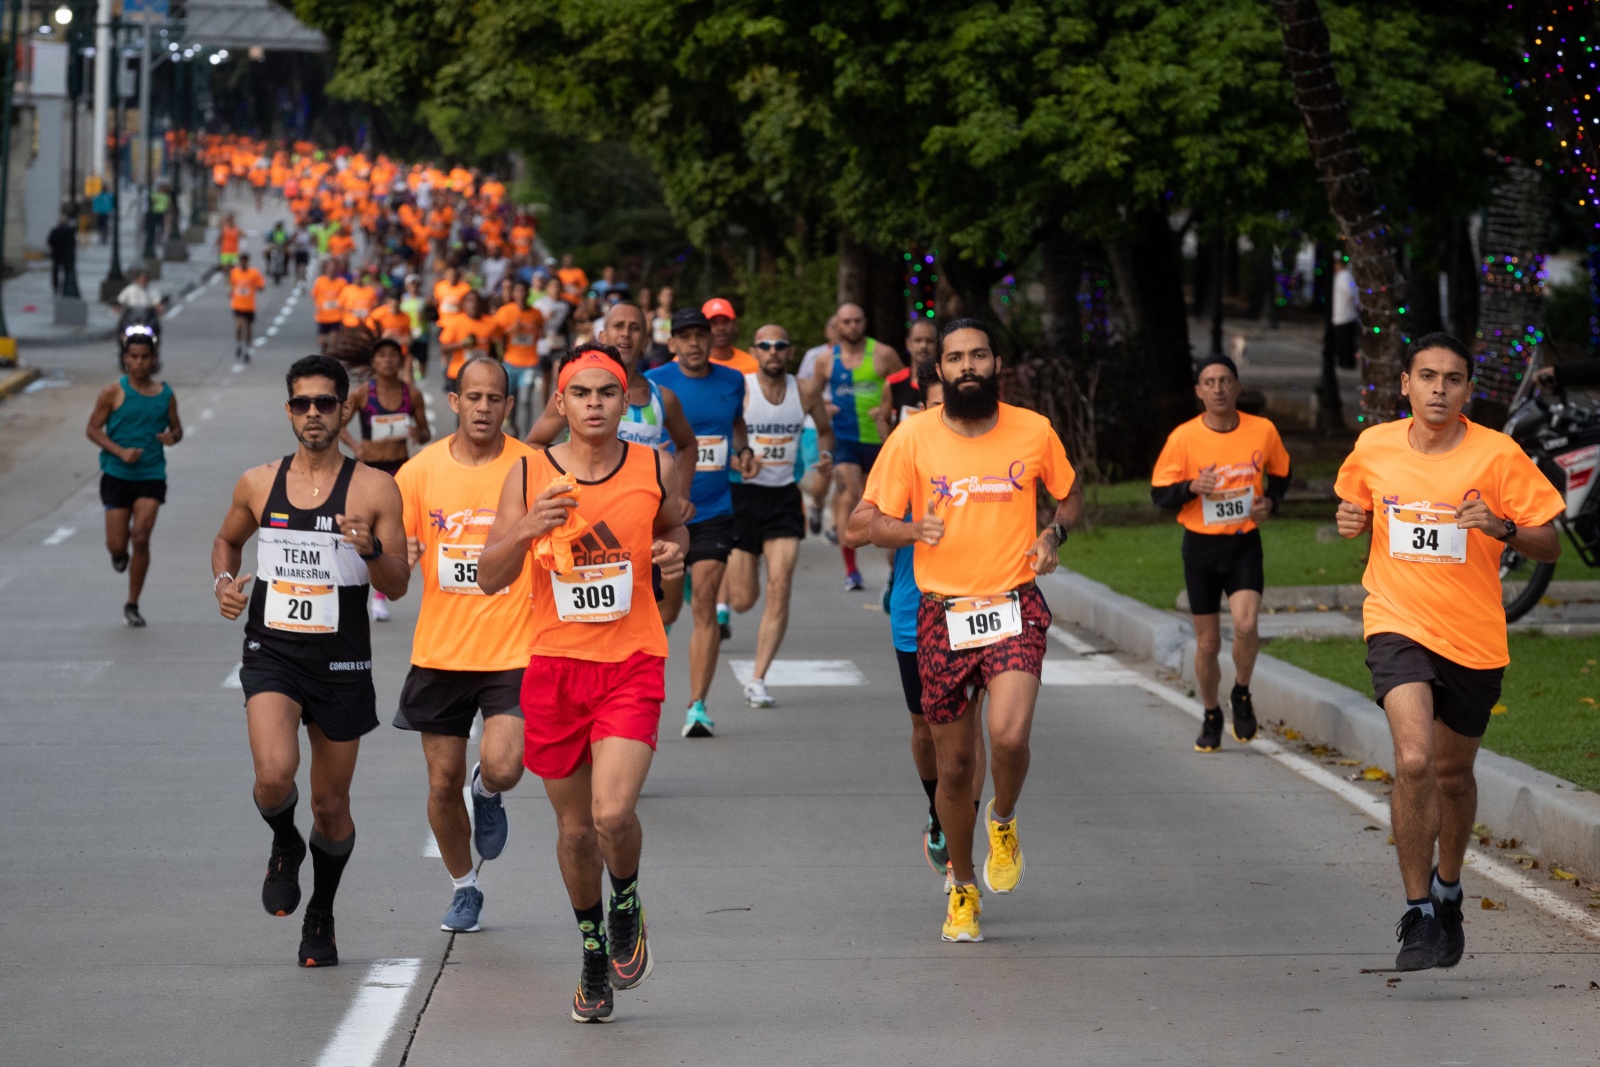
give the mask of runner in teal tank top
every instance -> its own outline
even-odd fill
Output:
[[[125,375],[101,391],[88,421],[86,436],[101,449],[100,464],[103,473],[99,490],[106,517],[106,542],[114,571],[128,571],[128,594],[123,617],[128,626],[141,627],[146,624],[137,606],[150,562],[149,543],[159,508],[165,502],[167,485],[164,449],[183,438],[177,403],[171,386],[152,377],[158,366],[152,338],[135,335],[125,342],[122,359]]]

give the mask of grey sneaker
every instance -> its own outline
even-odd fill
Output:
[[[484,898],[482,892],[478,888],[469,886],[455,891],[451,904],[442,921],[441,929],[450,932],[476,932],[480,930],[480,916]]]
[[[481,763],[474,766],[471,778],[471,793],[474,812],[474,843],[480,856],[485,860],[495,859],[501,854],[508,840],[509,826],[501,795],[497,793],[487,799],[479,795],[477,789],[481,776]]]

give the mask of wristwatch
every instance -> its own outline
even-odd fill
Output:
[[[1055,523],[1045,529],[1050,532],[1054,533],[1057,543],[1057,547],[1066,544],[1068,537],[1068,531],[1066,526],[1059,523]]]
[[[367,562],[375,560],[383,554],[383,548],[381,540],[374,534],[372,538],[373,550],[371,554],[360,554],[359,558]]]
[[[1508,519],[1504,519],[1504,534],[1498,539],[1503,542],[1507,542],[1517,534],[1518,528],[1512,520]]]

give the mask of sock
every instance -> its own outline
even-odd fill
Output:
[[[841,553],[847,572],[853,572],[857,571],[856,553],[855,549],[841,546]]]
[[[476,888],[478,885],[478,878],[476,869],[469,869],[467,874],[459,878],[452,877],[452,883],[455,890],[467,888]]]
[[[929,833],[935,836],[942,834],[942,827],[936,810],[935,797],[937,786],[937,779],[921,779],[921,781],[929,801],[929,815],[932,821]]]
[[[483,783],[481,770],[472,778],[472,790],[475,795],[487,799],[494,798],[500,794],[487,790]]]
[[[1454,882],[1445,882],[1439,875],[1437,869],[1434,870],[1431,886],[1431,895],[1441,901],[1459,901],[1464,898],[1459,879]]]
[[[584,951],[605,954],[607,950],[605,925],[602,905],[598,900],[592,907],[581,909],[574,907],[573,911],[584,940]]]
[[[1008,824],[1014,819],[1015,813],[1014,811],[1004,817],[1000,816],[997,810],[992,810],[990,814],[990,821],[995,824],[1000,825]]]
[[[725,603],[718,603],[716,606],[716,614],[719,625],[725,623],[730,619],[730,612],[729,605]]]
[[[331,912],[333,903],[343,872],[353,848],[355,837],[354,831],[344,841],[330,842],[313,829],[310,840],[310,850],[314,873],[314,888],[307,905],[307,911],[314,909]]]
[[[609,876],[613,889],[612,899],[614,903],[619,900],[637,895],[638,870],[632,874],[625,877],[620,877],[614,873]]]
[[[295,809],[298,799],[297,786],[292,786],[288,796],[278,805],[272,809],[261,808],[258,803],[258,810],[273,832],[274,838],[273,844],[275,848],[293,848],[301,839],[295,827]]]
[[[1435,916],[1434,907],[1431,897],[1426,897],[1421,900],[1407,900],[1408,909],[1413,908],[1420,908],[1425,916]]]

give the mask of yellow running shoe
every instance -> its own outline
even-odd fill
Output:
[[[1023,878],[1025,866],[1017,834],[1017,820],[1015,815],[1005,824],[996,823],[992,818],[994,802],[992,797],[985,811],[984,821],[988,834],[990,852],[983,869],[984,882],[991,892],[998,894],[1008,894],[1017,888]]]
[[[941,937],[944,942],[983,942],[978,918],[981,913],[980,893],[976,885],[955,886],[948,896],[946,920],[943,925]]]

